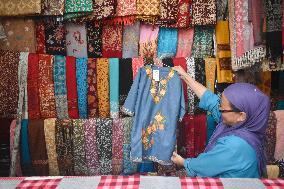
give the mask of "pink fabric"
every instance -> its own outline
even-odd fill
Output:
[[[112,171],[114,175],[117,175],[121,173],[122,172],[123,162],[123,124],[121,119],[114,119],[113,121],[112,140],[112,155],[113,153],[112,160]]]
[[[264,12],[262,3],[259,3],[259,0],[251,0],[251,4],[254,6],[251,6],[252,10],[252,16],[253,30],[254,44],[257,45],[261,44],[262,41],[261,37],[262,31],[262,23],[264,16]]]
[[[194,30],[193,28],[188,28],[190,29],[179,29],[178,34],[178,43],[176,56],[177,58],[182,57],[190,57],[191,55],[191,51],[193,42],[193,38]]]
[[[12,158],[12,154],[14,146],[15,128],[16,130],[16,120],[14,120],[11,122],[10,129],[10,155]],[[16,175],[18,176],[22,176],[22,174],[20,162],[20,155],[18,152],[17,156],[16,167]]]
[[[140,57],[157,57],[157,43],[158,39],[159,27],[150,25],[141,24],[140,27],[140,34],[139,49],[139,53]]]
[[[144,66],[144,62],[142,57],[138,57],[140,58],[133,58],[132,61],[133,78],[133,80],[134,80],[138,72],[139,68],[143,67]]]
[[[277,121],[276,136],[276,143],[274,156],[276,160],[283,160],[284,158],[284,110],[276,110],[278,111],[274,111],[276,116]]]

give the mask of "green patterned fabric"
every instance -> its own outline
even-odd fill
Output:
[[[66,0],[65,3],[65,13],[69,13],[84,12],[89,12],[93,11],[93,9],[92,0]]]

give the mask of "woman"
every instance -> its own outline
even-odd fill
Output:
[[[222,94],[221,99],[210,91],[205,87],[193,79],[179,66],[173,68],[179,73],[181,77],[195,93],[200,99],[199,106],[211,113],[218,124],[204,152],[195,158],[184,159],[174,152],[172,157],[172,161],[179,166],[184,166],[188,176],[235,178],[258,178],[266,175],[266,160],[263,145],[265,138],[265,132],[269,115],[270,105],[270,99],[265,95],[252,84],[244,83],[239,83],[233,84],[226,88]]]

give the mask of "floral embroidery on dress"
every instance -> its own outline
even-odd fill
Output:
[[[165,130],[165,124],[164,124],[166,120],[164,115],[159,111],[155,116],[153,121],[151,121],[149,126],[146,129],[142,128],[142,141],[144,149],[147,150],[152,147],[153,144],[154,146],[154,141],[153,134],[158,130]]]

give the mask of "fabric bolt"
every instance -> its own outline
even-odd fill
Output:
[[[58,166],[56,149],[55,130],[55,123],[56,119],[55,118],[51,118],[49,119],[45,119],[44,122],[44,131],[46,146],[47,154],[48,158],[49,174],[51,176],[55,176],[59,175],[59,170]]]
[[[35,0],[27,0],[29,1],[23,0],[12,0],[10,1],[1,1],[0,4],[0,16],[16,16],[33,15],[37,15],[41,13],[41,1],[39,0],[33,1]]]
[[[265,144],[265,147],[267,159],[267,164],[273,164],[274,160],[275,162],[274,156],[276,144],[276,135],[277,123],[276,114],[272,111],[270,111],[270,113],[268,121],[268,125],[266,130],[266,134],[267,140]]]
[[[119,115],[119,59],[117,58],[110,58],[109,61],[109,87],[110,113],[110,117],[113,118],[117,118]]]
[[[35,174],[39,176],[49,175],[49,171],[48,158],[47,154],[45,138],[44,133],[44,121],[42,120],[29,120],[28,131],[28,136],[30,153],[33,167],[35,170]]]
[[[73,147],[74,147],[73,151],[74,159],[74,169],[75,175],[88,175],[88,171],[85,154],[85,137],[84,128],[86,120],[80,119],[74,119],[76,120],[72,120],[73,124],[73,132],[74,136],[73,141]]]
[[[178,37],[178,30],[173,28],[164,28],[162,26],[159,30],[158,38],[158,42],[157,57],[161,59],[164,58],[170,57],[174,57],[176,53],[177,49]]]
[[[88,57],[91,58],[97,58],[102,57],[102,27],[91,22],[87,22],[86,28],[87,30],[87,45]]]
[[[176,56],[174,56],[178,58],[183,57],[190,57],[191,55],[191,53],[193,42],[194,28],[191,28],[187,29],[179,29],[178,32],[178,36],[177,49]]]
[[[43,0],[41,6],[42,4],[42,14],[45,15],[63,15],[65,7],[65,1],[63,0]]]
[[[187,112],[190,114],[194,114],[194,109],[195,111],[194,107],[195,103],[194,104],[195,98],[195,94],[192,89],[188,86],[187,89],[188,104],[188,108]],[[187,72],[191,77],[195,79],[195,59],[193,58],[186,58]]]
[[[274,156],[276,160],[284,160],[284,153],[282,149],[283,149],[284,143],[284,139],[283,134],[284,130],[283,123],[284,120],[283,119],[284,111],[282,110],[276,110],[278,111],[274,111],[274,112],[276,116],[277,121],[276,136],[276,143]]]
[[[66,30],[64,25],[63,22],[57,21],[51,19],[44,21],[45,37],[45,41],[46,53],[54,55],[66,55]]]
[[[87,36],[86,38],[87,33],[86,29],[86,25],[84,24],[67,23],[66,26],[66,43],[67,55],[69,56],[73,56],[77,58],[85,58],[88,56],[87,53]]]
[[[33,20],[31,19],[25,19],[7,18],[2,20],[2,23],[7,36],[5,39],[0,39],[0,48],[4,50],[18,51],[23,52],[28,52],[35,53],[36,49],[36,41],[35,28],[35,24]]]
[[[122,119],[117,118],[119,119],[113,119],[112,136],[112,174],[116,175],[120,175],[123,169],[123,124]]]
[[[216,69],[216,59],[214,58],[206,58],[205,61],[205,67],[206,83],[206,88],[210,89],[214,94],[216,75],[215,76]]]
[[[138,57],[140,58],[132,58],[132,65],[133,79],[134,80],[138,72],[139,68],[140,68],[144,66],[144,62],[142,57]]]
[[[98,97],[99,113],[99,117],[103,117],[105,118],[109,117],[110,113],[109,93],[109,60],[105,58],[100,58],[98,59],[97,60],[97,85]]]
[[[96,142],[96,119],[92,118],[92,119],[87,119],[84,125],[85,137],[85,145],[86,159],[89,175],[100,175],[100,164],[98,154],[98,150]]]
[[[65,13],[84,12],[89,12],[93,11],[93,7],[92,6],[93,4],[92,0],[78,0],[72,1],[74,0],[66,0],[65,3]]]
[[[88,117],[90,118],[97,117],[98,115],[98,100],[97,83],[96,64],[96,62],[97,60],[93,58],[89,58],[88,61],[88,73],[87,77],[88,85]]]
[[[122,26],[117,25],[104,25],[102,31],[102,57],[107,58],[122,58],[122,35],[123,30]]]
[[[23,189],[36,188],[40,188],[55,189],[59,184],[61,182],[62,178],[52,178],[46,177],[46,179],[34,179],[33,181],[33,178],[29,179],[25,179],[20,182],[17,186],[16,189]]]
[[[155,23],[160,24],[166,24],[175,23],[177,21],[178,7],[178,0],[160,0],[160,16],[157,22]]]
[[[12,121],[10,125],[10,157],[12,157],[14,145],[14,141],[16,136],[15,136],[16,132],[15,132],[17,124],[16,126],[16,119]],[[18,176],[22,176],[22,172],[20,158],[20,153],[18,153],[17,156],[16,171],[16,175]],[[20,136],[18,137],[19,139],[20,137]]]
[[[135,24],[127,26],[124,26],[123,31],[123,36],[122,53],[122,58],[131,58],[138,57],[139,38],[140,35],[139,31],[140,27],[140,23],[138,20]]]
[[[77,91],[76,72],[76,59],[75,57],[67,56],[66,59],[66,81],[67,91],[68,109],[68,113],[70,118],[74,119],[79,118],[78,104],[77,95]]]
[[[213,45],[212,47],[213,39],[213,35],[214,31],[213,27],[209,26],[195,26],[194,30],[193,45],[191,53],[191,56],[196,58],[200,58],[211,57],[213,54]]]
[[[181,189],[200,188],[217,189],[224,189],[224,187],[221,180],[218,178],[196,178],[182,177],[180,178],[181,184]]]
[[[39,54],[39,74],[38,83],[39,89],[40,109],[40,114],[42,118],[51,118],[56,117],[56,109],[55,100],[54,89],[53,68],[54,64],[53,57],[54,56],[50,55]]]
[[[216,24],[217,9],[216,6],[216,0],[194,0],[192,4],[192,24],[195,25],[211,25]]]
[[[152,22],[156,21],[158,16],[160,15],[160,0],[142,0],[144,1],[139,0],[137,2],[136,0],[137,14],[137,18],[143,21],[147,21]]]
[[[39,88],[39,54],[29,53],[28,60],[28,66],[27,85],[27,95],[29,100],[28,101],[28,109],[29,119],[39,119],[41,116],[40,111],[40,107]]]
[[[68,106],[67,95],[66,76],[66,58],[65,56],[55,55],[54,58],[54,65],[53,69],[54,79],[54,90],[55,96],[56,108],[57,116],[59,119],[68,118]]]
[[[103,175],[111,174],[112,172],[112,167],[111,163],[112,157],[112,127],[113,123],[112,119],[108,118],[97,118],[96,123],[96,139],[98,151],[99,160],[100,164],[100,173]]]
[[[57,158],[59,169],[60,176],[61,175],[70,175],[68,176],[74,175],[74,165],[73,144],[73,140],[74,136],[73,129],[72,120],[68,119],[62,119],[64,120],[57,119],[55,123],[56,128],[55,126],[56,147]]]
[[[152,58],[157,56],[157,52],[158,40],[159,27],[154,26],[150,25],[142,24],[140,26],[140,30],[139,49],[139,56],[142,57],[152,57]]]
[[[78,103],[79,117],[82,118],[87,118],[88,116],[88,108],[87,95],[88,91],[87,74],[87,65],[88,59],[86,58],[77,58],[76,61],[76,71],[77,89]]]
[[[121,188],[126,188],[137,189],[139,188],[140,180],[140,176],[136,175],[132,176],[101,176],[101,178],[100,183],[99,183],[97,188],[99,189],[110,188],[108,189]]]
[[[46,41],[45,33],[45,29],[44,22],[42,21],[38,21],[36,22],[35,23],[35,27],[36,43],[36,53],[41,54],[45,54],[46,52],[46,47],[45,42],[46,44],[45,39]]]

